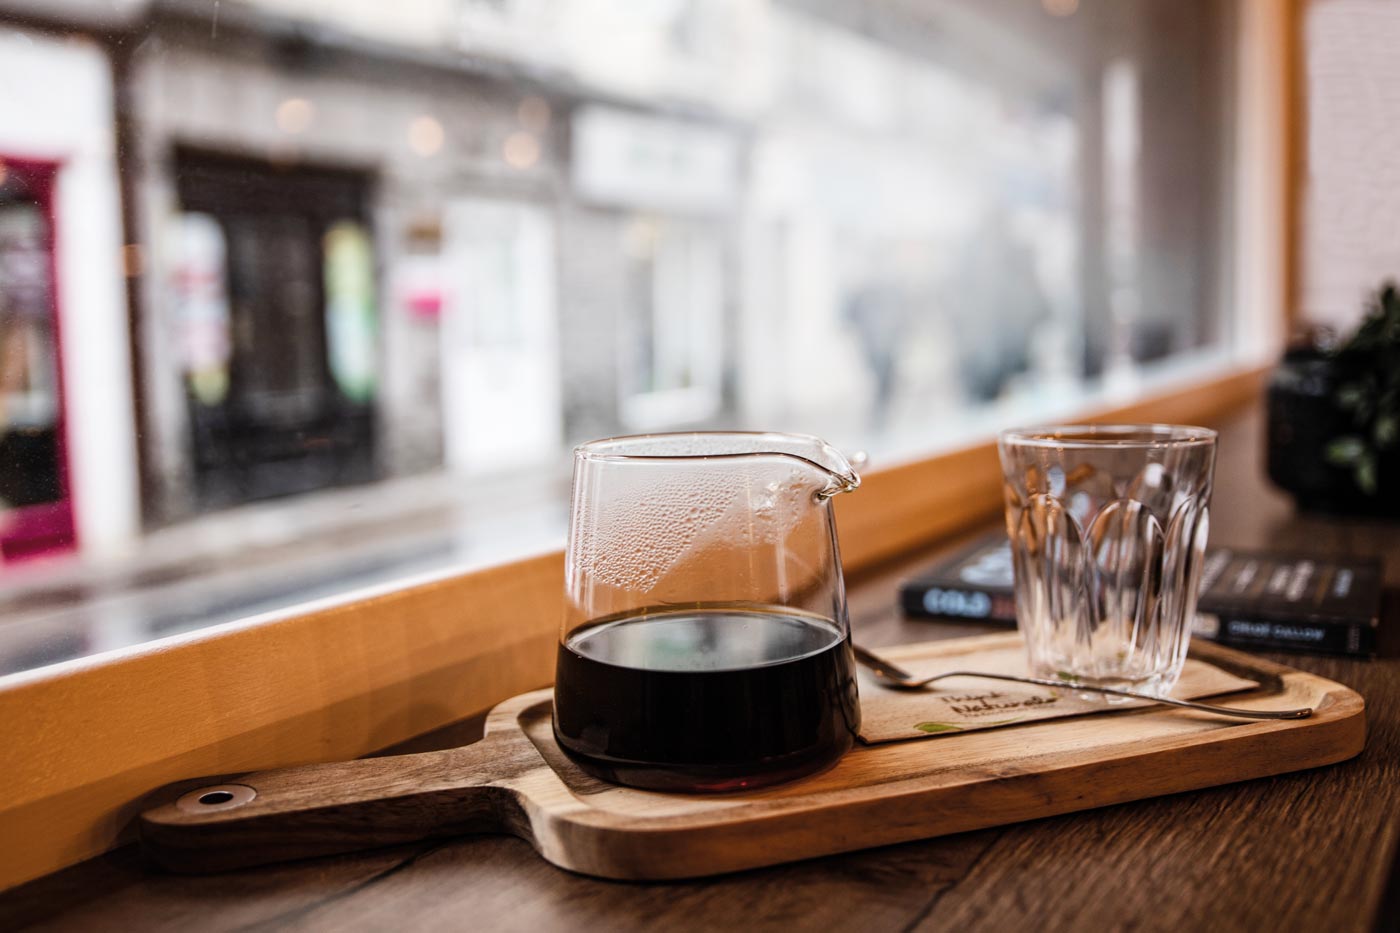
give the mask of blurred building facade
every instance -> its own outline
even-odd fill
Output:
[[[35,93],[1,129],[0,160],[42,155],[91,213],[53,228],[82,238],[81,249],[57,249],[54,319],[84,338],[58,341],[65,490],[82,546],[117,550],[148,528],[257,499],[446,469],[471,476],[555,463],[567,442],[614,433],[741,424],[857,436],[873,425],[918,429],[1007,395],[1071,392],[1089,376],[1220,343],[1229,115],[1207,103],[1229,76],[1230,2],[1070,4],[1073,21],[1038,3],[932,4],[711,0],[428,0],[388,5],[368,0],[129,0],[125,3],[4,1],[0,40],[26,53],[0,61],[10,80],[84,102],[85,121],[51,118],[52,93]],[[40,145],[48,118],[72,135]]]
[[[716,108],[626,97],[626,78],[594,86],[570,56],[569,7],[413,4],[403,9],[265,2],[225,11],[216,37],[204,17],[161,5],[131,67],[135,177],[145,241],[155,250],[143,281],[143,368],[155,520],[169,520],[218,504],[448,466],[467,472],[504,471],[556,457],[565,436],[703,422],[723,409],[721,339],[734,290],[729,235],[738,207],[742,130]],[[355,239],[346,275],[360,283],[343,311],[330,294],[333,231]],[[208,299],[180,291],[203,263],[227,270]],[[247,213],[256,186],[266,186],[266,218],[239,233],[230,219]],[[559,49],[539,48],[539,17],[562,19]],[[200,223],[210,220],[223,235],[189,256]],[[282,382],[251,386],[259,362]],[[339,31],[308,36],[308,22]],[[274,351],[307,346],[303,359]],[[274,264],[299,252],[304,256],[286,269]],[[316,191],[298,208],[292,195]]]
[[[122,261],[124,240],[114,119],[115,91],[110,56],[102,43],[48,29],[0,28],[0,175],[0,318],[3,322],[3,436],[0,453],[6,507],[0,518],[0,550],[6,560],[71,548],[79,541],[98,551],[120,550],[140,531],[134,407],[127,326],[128,307]]]

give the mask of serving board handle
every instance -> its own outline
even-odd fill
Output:
[[[408,755],[363,759],[258,772],[224,780],[188,781],[164,789],[160,796],[169,801],[143,813],[138,821],[143,848],[162,866],[177,873],[215,871],[314,856],[335,854],[447,835],[528,832],[517,794],[505,783],[539,765],[538,753],[523,735],[506,732],[459,748]]]

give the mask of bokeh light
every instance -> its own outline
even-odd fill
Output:
[[[534,134],[524,131],[515,131],[508,135],[504,141],[502,148],[502,155],[505,162],[513,168],[523,170],[531,167],[537,163],[541,154],[540,143]]]
[[[440,121],[430,115],[419,115],[410,124],[408,134],[409,143],[414,152],[421,156],[431,156],[439,152],[442,148],[444,140],[444,129]]]
[[[315,109],[311,101],[297,96],[283,101],[277,107],[275,118],[278,128],[288,134],[298,134],[306,130],[314,119]]]

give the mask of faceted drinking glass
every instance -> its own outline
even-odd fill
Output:
[[[1012,545],[1018,625],[1024,637],[1031,671],[1039,677],[1132,689],[1164,696],[1176,684],[1186,657],[1208,530],[1208,513],[1216,445],[1216,432],[1198,427],[1163,425],[1077,425],[1004,431],[999,437],[1008,533]]]
[[[554,728],[560,747],[585,770],[604,779],[645,788],[690,791],[726,791],[763,786],[821,770],[849,749],[860,723],[845,597],[831,497],[854,489],[860,480],[842,454],[816,438],[772,433],[690,433],[606,439],[576,448],[566,570],[565,612],[557,657]]]

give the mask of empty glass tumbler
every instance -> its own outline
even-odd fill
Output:
[[[843,455],[814,437],[761,433],[695,433],[607,439],[577,447],[566,563],[566,602],[556,670],[554,730],[558,743],[582,768],[607,780],[646,788],[693,791],[724,791],[757,787],[804,775],[832,764],[850,747],[859,725],[859,707],[831,496],[854,489],[860,481]]]
[[[1165,425],[1078,425],[1006,431],[999,436],[1008,532],[1012,547],[1018,624],[1026,644],[1031,672],[1040,677],[1139,690],[1164,696],[1176,684],[1186,657],[1207,537],[1216,434],[1205,428]]]

